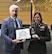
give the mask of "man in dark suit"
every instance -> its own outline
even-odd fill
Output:
[[[22,28],[22,21],[21,20],[17,18],[17,14],[19,7],[16,5],[11,5],[9,8],[10,16],[11,17],[9,17],[3,21],[3,23],[1,27],[1,35],[3,36],[1,36],[4,40],[4,44],[3,49],[4,47],[5,54],[20,54],[20,48],[22,48],[23,44],[22,46],[22,42],[26,41],[24,40],[16,40],[16,35],[15,30],[18,28]],[[17,26],[16,24],[17,22]]]

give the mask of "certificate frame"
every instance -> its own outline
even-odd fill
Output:
[[[18,28],[20,29],[16,29],[16,39],[18,40],[27,39],[31,39],[30,30],[29,28]]]

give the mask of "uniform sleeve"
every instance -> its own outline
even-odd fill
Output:
[[[51,40],[50,31],[48,28],[47,24],[45,27],[45,29],[44,36],[41,36],[40,34],[40,40],[45,41],[50,41]]]

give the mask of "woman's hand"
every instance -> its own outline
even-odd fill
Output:
[[[40,38],[37,34],[33,34],[35,35],[32,35],[32,38],[40,40]]]

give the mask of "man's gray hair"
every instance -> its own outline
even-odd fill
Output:
[[[10,6],[9,9],[10,10],[13,8],[19,9],[19,6],[18,6],[14,4]]]

